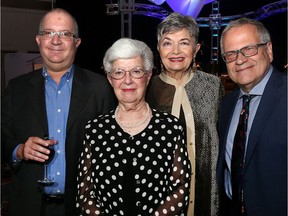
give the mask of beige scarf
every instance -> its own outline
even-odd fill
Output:
[[[179,118],[181,105],[182,105],[184,112],[186,125],[187,137],[187,146],[189,157],[191,164],[191,176],[189,202],[187,216],[194,216],[195,190],[195,164],[196,166],[195,157],[196,154],[195,149],[195,132],[194,119],[192,110],[187,94],[185,90],[185,85],[190,82],[193,77],[194,73],[193,72],[185,74],[183,78],[183,82],[179,85],[176,80],[162,72],[159,76],[161,80],[167,83],[175,86],[176,90],[173,101],[172,110],[172,115]]]

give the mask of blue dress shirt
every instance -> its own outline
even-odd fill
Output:
[[[54,137],[58,142],[55,146],[55,155],[53,159],[49,164],[48,169],[48,177],[54,179],[55,183],[51,186],[44,187],[45,193],[50,194],[64,194],[65,190],[65,166],[66,168],[65,153],[66,127],[68,118],[70,101],[72,88],[72,82],[74,71],[74,67],[73,66],[62,76],[58,86],[56,83],[47,72],[45,68],[43,68],[43,75],[45,78],[45,87],[46,109],[48,121],[48,128],[50,137]]]
[[[242,95],[245,94],[242,90],[243,89],[240,89],[240,93],[238,99],[231,121],[227,138],[226,145],[226,149],[225,158],[227,165],[228,169],[225,170],[225,187],[226,193],[231,199],[232,197],[231,174],[231,165],[232,151],[234,139],[239,119],[240,113],[242,109]],[[253,95],[258,95],[257,96],[251,99],[250,103],[249,112],[249,116],[247,129],[247,133],[246,146],[249,139],[249,135],[254,118],[260,102],[262,96],[266,85],[272,73],[273,69],[271,65],[267,73],[263,79],[256,85],[255,85],[249,93]],[[245,147],[245,152],[247,148],[248,147]]]

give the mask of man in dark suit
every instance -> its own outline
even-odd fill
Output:
[[[225,215],[236,216],[240,215],[247,216],[287,216],[287,72],[280,72],[271,65],[273,58],[272,44],[269,32],[261,22],[245,18],[241,18],[229,23],[222,33],[220,42],[222,55],[223,59],[226,63],[228,74],[233,81],[238,84],[239,88],[223,98],[221,105],[218,125],[220,142],[217,169],[217,179],[220,192],[222,198],[220,203],[221,215]],[[231,162],[236,158],[233,150],[240,152],[234,145],[234,139],[239,118],[240,112],[243,113],[242,104],[242,99],[243,95],[253,95],[250,104],[247,130],[244,145],[244,158],[237,168],[241,167],[240,177],[234,191],[235,180],[234,175],[230,175],[236,170]],[[241,204],[238,210],[236,204]],[[240,196],[236,196],[239,191]]]
[[[79,156],[84,136],[84,128],[88,120],[115,108],[114,96],[112,90],[105,77],[79,67],[73,64],[76,52],[81,40],[78,35],[78,26],[75,19],[66,11],[56,8],[45,15],[42,19],[39,26],[39,32],[36,38],[43,61],[43,68],[20,76],[10,81],[5,92],[2,102],[2,158],[6,163],[13,164],[12,184],[9,202],[9,216],[66,216],[76,215],[76,175]],[[37,182],[44,176],[43,162],[49,158],[48,145],[55,145],[55,156],[49,165],[48,174],[54,181],[53,185],[43,187]],[[54,140],[45,140],[44,136],[53,136]]]

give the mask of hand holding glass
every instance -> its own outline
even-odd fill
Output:
[[[54,146],[56,145],[51,145],[47,147],[50,151],[49,157],[48,159],[44,161],[44,179],[38,180],[38,183],[44,186],[50,186],[54,184],[54,179],[49,179],[48,176],[48,166],[49,164],[52,160],[55,154],[55,151]],[[45,140],[52,140],[55,138],[51,137],[44,137]]]

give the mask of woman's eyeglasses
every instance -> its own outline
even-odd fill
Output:
[[[139,67],[135,67],[130,70],[126,71],[127,70],[122,69],[118,69],[112,70],[113,71],[106,73],[114,79],[118,79],[117,80],[121,79],[125,76],[126,72],[128,72],[133,78],[138,79],[142,78],[148,71],[143,69]]]

